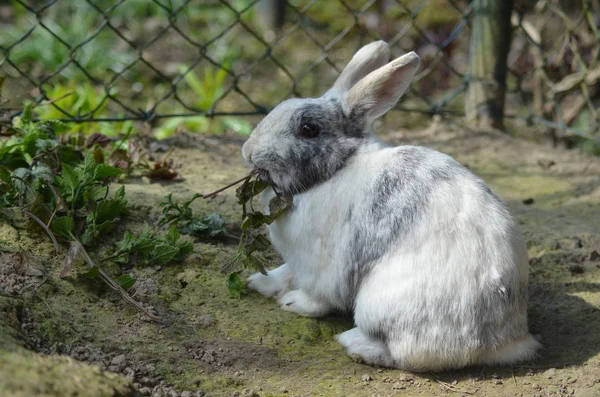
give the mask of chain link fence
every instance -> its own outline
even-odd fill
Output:
[[[144,121],[154,124],[224,117],[235,130],[237,118],[263,114],[288,96],[316,96],[324,92],[335,79],[345,64],[360,46],[376,39],[383,39],[390,43],[393,57],[414,50],[422,57],[422,66],[409,92],[396,109],[414,114],[463,116],[470,77],[470,46],[474,2],[465,0],[219,0],[126,0],[32,1],[16,0],[0,2],[0,73],[5,76],[2,101],[5,118],[17,114],[25,100],[34,100],[38,116],[78,122],[97,121],[105,122]],[[538,1],[516,0],[511,19],[513,39],[507,62],[509,70],[505,117],[543,126],[557,136],[565,134],[599,138],[600,68],[599,0],[554,0]],[[213,124],[202,124],[203,128],[211,128]]]
[[[510,108],[506,116],[521,118],[532,124],[538,124],[544,126],[552,133],[554,138],[564,138],[566,134],[573,136],[582,136],[597,142],[600,137],[600,59],[600,1],[594,0],[568,1],[562,0],[526,1],[515,8],[512,18],[512,23],[516,30],[508,60],[511,76],[509,80],[510,92]]]

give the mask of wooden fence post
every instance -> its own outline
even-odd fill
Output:
[[[470,69],[471,77],[468,88],[465,107],[467,119],[482,127],[490,127],[503,129],[503,121],[506,86],[507,58],[511,41],[511,16],[514,0],[474,0],[474,15],[472,21],[470,48]]]

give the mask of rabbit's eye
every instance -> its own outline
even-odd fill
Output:
[[[319,127],[311,123],[306,123],[302,124],[298,133],[301,137],[310,138],[314,138],[319,135],[320,131]]]

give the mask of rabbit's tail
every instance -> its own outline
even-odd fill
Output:
[[[502,347],[486,353],[481,356],[476,364],[495,365],[511,364],[528,360],[534,357],[541,345],[530,333],[514,340],[510,343]]]

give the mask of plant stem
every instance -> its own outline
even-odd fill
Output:
[[[90,268],[97,267],[100,275],[105,283],[110,287],[119,293],[123,298],[126,301],[139,310],[145,314],[151,319],[155,321],[160,321],[161,317],[155,315],[147,311],[143,306],[143,305],[134,299],[113,280],[100,268],[94,263],[81,243],[72,235],[73,240],[72,244],[78,245],[79,251],[85,260],[88,264]]]
[[[257,174],[258,172],[257,170],[253,170],[251,173],[246,176],[219,189],[207,195],[204,195],[203,198],[206,199],[216,196],[219,193],[238,184],[242,182],[248,181],[251,177]]]
[[[54,235],[47,225],[38,218],[37,216],[30,212],[22,208],[21,207],[21,211],[37,223],[44,229],[51,239],[54,245],[54,247],[57,254],[60,250],[60,247]]]

